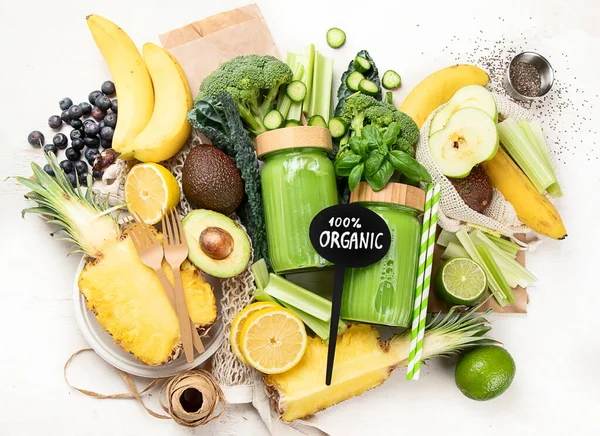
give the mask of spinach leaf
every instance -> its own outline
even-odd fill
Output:
[[[345,177],[349,176],[353,168],[361,162],[361,157],[350,150],[340,156],[336,160],[334,164],[336,175],[341,177]]]
[[[348,69],[342,74],[341,83],[337,93],[338,102],[334,112],[335,116],[339,116],[346,101],[346,98],[355,93],[355,91],[349,89],[346,84],[346,79],[351,73],[355,71],[355,68],[353,64],[354,58],[349,62]],[[380,101],[382,100],[381,82],[379,76],[378,70],[374,62],[374,61],[366,50],[362,50],[357,53],[357,56],[361,56],[369,60],[371,64],[371,69],[365,73],[363,73],[366,79],[374,82],[378,88],[378,93],[373,97]]]
[[[356,187],[357,185],[360,181],[362,177],[364,169],[364,165],[362,162],[361,164],[354,167],[350,174],[348,178],[348,182],[349,188],[352,192]]]
[[[394,150],[388,154],[390,162],[397,171],[415,182],[424,182],[428,183],[431,182],[431,177],[426,168],[408,154],[399,150]]]
[[[394,172],[394,168],[390,162],[387,158],[380,167],[378,171],[370,176],[367,175],[366,179],[374,191],[378,191],[384,188],[392,176]]]

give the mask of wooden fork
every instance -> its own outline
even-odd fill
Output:
[[[177,314],[177,302],[173,287],[166,276],[161,266],[164,254],[163,247],[149,228],[135,213],[133,217],[127,217],[125,221],[126,231],[130,236],[142,263],[155,271],[167,295],[172,306]],[[201,338],[187,313],[188,321],[190,324],[193,343],[199,354],[205,351]]]

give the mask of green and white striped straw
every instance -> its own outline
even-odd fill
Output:
[[[415,361],[413,371],[413,379],[417,380],[419,377],[425,330],[428,302],[429,291],[431,282],[431,275],[438,217],[440,193],[440,186],[435,184],[431,207],[431,216],[429,226],[429,235],[427,243],[427,249],[423,287],[421,298],[421,305],[420,309],[418,330]]]
[[[409,354],[407,373],[407,379],[410,380],[413,378],[413,371],[415,362],[418,331],[420,309],[424,278],[426,258],[426,253],[429,230],[429,226],[431,215],[431,206],[434,184],[428,184],[426,192],[426,200],[425,202],[421,237],[417,273],[417,277],[414,298],[414,305],[411,330]]]

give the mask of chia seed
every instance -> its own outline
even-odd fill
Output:
[[[537,69],[529,63],[519,61],[512,64],[510,68],[510,79],[514,88],[519,94],[530,97],[534,97],[538,96],[541,88],[541,78]]]

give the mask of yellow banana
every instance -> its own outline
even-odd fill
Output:
[[[540,194],[531,182],[509,156],[500,148],[495,157],[491,161],[486,161],[481,164],[489,177],[492,183],[514,207],[520,221],[536,232],[555,239],[564,239],[567,235],[566,229],[558,212],[554,206],[544,195]]]
[[[413,89],[400,106],[399,110],[411,116],[420,128],[425,122],[431,113],[439,106],[449,101],[456,91],[465,86],[470,85],[479,85],[484,86],[489,82],[489,78],[486,72],[473,65],[461,64],[445,68],[438,71],[425,78]]]
[[[142,132],[131,142],[126,145],[125,153],[132,153],[135,158],[143,162],[160,162],[170,158],[178,152],[184,144],[191,131],[191,126],[186,118],[188,111],[193,107],[193,99],[187,79],[178,62],[168,51],[151,43],[143,45],[143,55],[153,83],[155,95],[155,104],[152,117]]]
[[[154,94],[152,82],[144,61],[138,49],[126,33],[114,23],[98,15],[91,15],[86,18],[88,26],[96,43],[109,67],[118,95],[118,120],[112,141],[113,149],[121,154],[122,159],[132,159],[131,153],[123,153],[127,149],[128,143],[132,140],[144,129],[151,117],[154,107]]]

